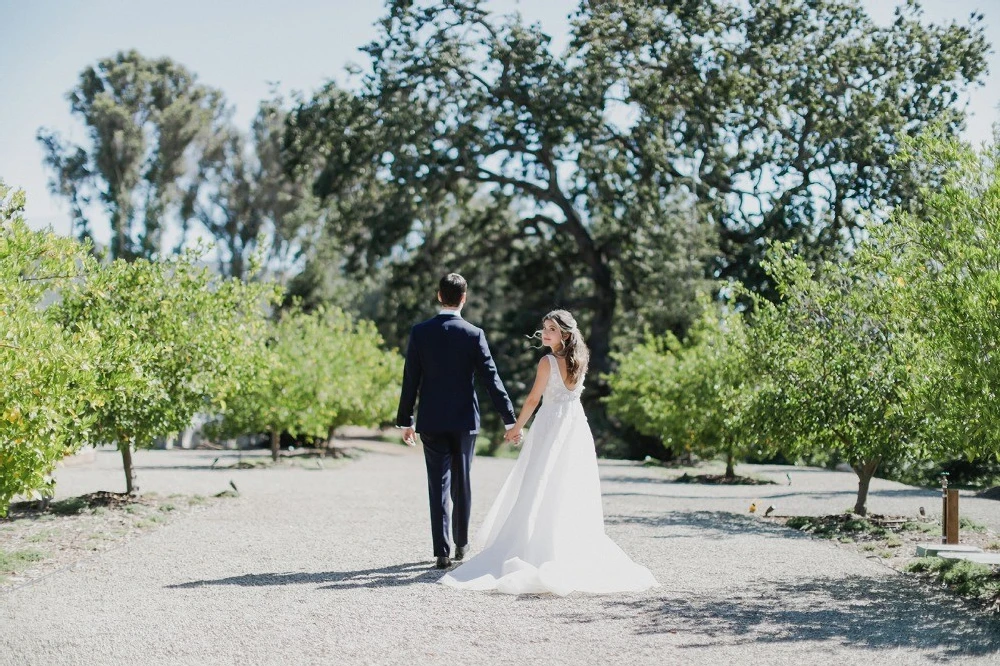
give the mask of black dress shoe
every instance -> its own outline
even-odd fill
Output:
[[[454,559],[458,561],[463,560],[468,551],[469,547],[468,544],[464,546],[456,546],[455,555]]]
[[[441,569],[446,569],[450,567],[452,563],[450,558],[446,556],[442,556],[436,558],[436,568]]]

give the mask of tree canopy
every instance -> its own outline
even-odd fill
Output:
[[[871,211],[905,203],[921,175],[888,168],[900,135],[915,134],[933,121],[957,133],[963,124],[962,96],[985,72],[986,43],[979,16],[966,25],[928,25],[914,2],[901,7],[891,26],[877,26],[857,2],[789,0],[781,2],[582,2],[574,17],[568,46],[558,53],[541,26],[525,24],[518,16],[496,17],[478,0],[390,2],[353,87],[327,86],[292,112],[286,139],[290,168],[313,179],[315,193],[333,205],[328,224],[350,259],[347,267],[364,272],[399,264],[403,272],[443,271],[441,248],[457,247],[478,264],[515,263],[506,291],[525,305],[542,300],[578,311],[588,327],[596,372],[607,371],[616,333],[640,331],[645,318],[681,334],[696,314],[691,298],[705,276],[741,279],[753,290],[775,296],[759,261],[767,240],[787,240],[810,259],[839,256]],[[487,266],[480,271],[500,275],[504,269]]]

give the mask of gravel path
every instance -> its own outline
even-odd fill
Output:
[[[812,664],[997,663],[1000,656],[999,624],[973,616],[958,602],[855,552],[747,517],[748,502],[775,503],[781,513],[827,513],[851,506],[856,480],[852,474],[795,468],[787,485],[786,468],[741,466],[739,472],[770,476],[786,485],[757,487],[713,487],[661,483],[666,471],[619,462],[601,463],[608,533],[636,560],[650,567],[663,586],[642,594],[556,598],[460,592],[434,584],[440,573],[432,569],[423,461],[419,451],[390,445],[366,444],[370,450],[357,461],[331,469],[209,470],[215,456],[231,462],[233,453],[155,451],[139,454],[139,485],[144,491],[214,493],[235,481],[242,496],[212,506],[32,584],[0,595],[0,664],[448,664]],[[60,495],[121,488],[116,454],[99,451],[95,463],[59,470]],[[913,514],[923,504],[932,516],[940,503],[938,494],[880,481],[873,485],[872,512]],[[480,458],[474,463],[474,521],[482,516],[513,462]],[[997,526],[995,503],[963,497],[964,514]]]

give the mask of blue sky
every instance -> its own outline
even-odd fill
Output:
[[[67,205],[47,192],[47,174],[42,165],[42,152],[34,137],[41,126],[49,127],[76,141],[84,140],[84,131],[72,120],[65,97],[84,67],[119,50],[135,48],[148,57],[168,56],[196,73],[201,81],[221,89],[236,108],[236,121],[247,128],[257,106],[276,82],[282,92],[313,90],[332,77],[342,81],[346,64],[365,60],[357,49],[375,36],[373,24],[383,12],[382,0],[286,0],[282,3],[259,0],[173,0],[169,2],[146,0],[0,0],[3,29],[0,47],[0,177],[10,185],[25,189],[28,197],[27,219],[33,228],[51,227],[59,233],[68,233],[70,226]],[[967,138],[976,142],[988,140],[993,123],[1000,119],[1000,58],[994,46],[986,86],[973,92]],[[520,11],[527,19],[540,21],[559,46],[564,40],[568,16],[578,4],[575,0],[492,0],[497,12]],[[995,0],[926,0],[922,3],[929,20],[966,22],[971,11],[984,13],[990,42],[1000,46],[1000,3]],[[879,22],[889,22],[895,3],[888,0],[864,0],[869,12]]]

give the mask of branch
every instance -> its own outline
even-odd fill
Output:
[[[71,274],[69,275],[55,275],[47,276],[29,277],[21,276],[19,279],[26,282],[37,281],[43,281],[59,279],[66,279],[84,277],[86,274]]]
[[[549,216],[537,214],[529,218],[522,219],[520,222],[522,232],[526,231],[530,228],[538,232],[538,224],[543,223],[548,225],[553,228],[559,227],[561,223],[557,222]]]
[[[492,182],[503,185],[512,185],[530,192],[541,200],[547,201],[551,200],[551,194],[547,189],[536,183],[516,178],[501,175],[490,171],[480,166],[478,168],[479,172],[476,176],[476,180],[483,182]]]

